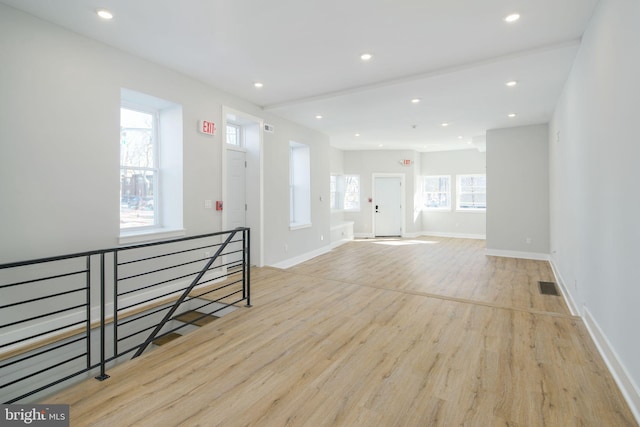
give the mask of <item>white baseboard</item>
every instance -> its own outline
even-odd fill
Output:
[[[551,266],[556,282],[559,286],[562,294],[569,308],[572,315],[576,316],[580,316],[582,315],[580,311],[579,306],[575,301],[572,294],[567,287],[566,284],[552,258],[549,262]]]
[[[476,234],[454,233],[424,231],[419,232],[405,233],[401,236],[404,238],[416,238],[422,236],[444,237],[453,238],[475,239],[478,240],[486,240],[486,235]],[[372,239],[376,237],[372,234],[368,233],[354,233],[354,237],[360,239]]]
[[[535,260],[549,261],[549,254],[528,252],[518,251],[500,250],[490,249],[485,250],[486,255],[491,256],[526,259]]]
[[[272,267],[282,269],[286,269],[311,259],[329,252],[333,248],[329,245],[317,249],[286,260],[270,265]]]
[[[585,306],[583,319],[589,333],[605,362],[615,381],[620,389],[636,420],[640,425],[640,389],[628,373],[614,349],[597,323],[587,308]]]
[[[474,239],[477,240],[486,240],[486,235],[480,234],[453,233],[445,232],[427,231],[423,231],[418,235],[425,236],[443,237],[454,238]]]

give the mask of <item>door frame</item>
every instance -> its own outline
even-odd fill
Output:
[[[405,208],[406,204],[406,187],[405,182],[406,176],[402,173],[372,173],[372,189],[373,203],[370,204],[372,223],[371,237],[375,239],[376,233],[375,213],[376,191],[375,185],[376,181],[376,178],[400,178],[400,182],[402,190],[400,199],[401,203],[400,216],[401,214],[401,236],[404,237],[406,228]]]
[[[264,160],[263,145],[264,119],[230,108],[222,105],[221,142],[221,163],[222,201],[227,200],[228,189],[227,176],[227,150],[244,151],[246,154],[247,167],[245,171],[245,192],[247,200],[258,198],[257,203],[248,203],[246,215],[246,225],[251,228],[251,263],[259,267],[264,266],[264,183],[263,168]],[[257,140],[251,147],[245,146],[241,148],[226,144],[226,132],[227,118],[231,115],[236,116],[240,121],[258,125]],[[221,223],[221,229],[224,230],[227,226],[227,213],[223,204]],[[250,174],[249,169],[258,172]]]

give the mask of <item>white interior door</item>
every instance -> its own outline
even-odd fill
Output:
[[[227,212],[227,229],[233,229],[246,226],[246,153],[243,151],[229,149],[227,153],[227,191],[225,203],[223,207]],[[240,252],[226,259],[226,263],[242,260],[242,253]],[[233,251],[242,251],[242,244],[238,242],[232,244],[226,252]],[[242,236],[237,235],[236,240]]]
[[[394,236],[402,236],[402,198],[401,177],[376,177],[374,183],[375,189],[374,202],[375,237]]]

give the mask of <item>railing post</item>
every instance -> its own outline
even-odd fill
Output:
[[[87,369],[90,369],[91,365],[91,255],[86,255],[86,285],[85,289],[86,295],[86,307],[85,311],[86,319],[86,345]]]
[[[114,356],[118,355],[118,251],[114,249],[113,256],[113,321],[113,347],[114,351],[113,354]]]
[[[243,262],[243,268],[245,269],[245,273],[243,276],[243,289],[246,290],[245,293],[246,301],[247,299],[246,307],[251,307],[250,277],[250,266],[251,268],[250,259],[250,229],[248,228],[244,231],[246,231],[246,245],[243,252],[243,258],[246,252],[246,262]]]
[[[105,348],[106,344],[105,339],[105,253],[101,251],[100,256],[100,375],[95,377],[98,381],[103,381],[110,377],[105,371],[106,366],[105,357]]]

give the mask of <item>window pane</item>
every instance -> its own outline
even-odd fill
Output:
[[[152,226],[156,224],[156,216],[155,189],[157,186],[156,180],[157,174],[153,171],[147,171],[136,169],[121,169],[120,196],[120,228],[126,228]]]
[[[344,175],[345,184],[344,207],[345,210],[360,210],[360,184],[358,175]]]
[[[154,118],[153,114],[121,108],[121,131],[120,162],[122,166],[141,167],[152,168],[155,166],[153,132]]]
[[[424,191],[423,195],[424,205],[427,209],[450,209],[451,206],[450,201],[451,194],[450,187],[450,176],[426,176],[424,179]]]
[[[231,124],[227,124],[226,129],[226,140],[227,144],[229,144],[239,146],[240,144],[240,131],[239,126]]]
[[[458,177],[458,200],[457,205],[458,209],[466,209],[470,210],[477,209],[481,210],[486,209],[486,175],[463,175]]]

